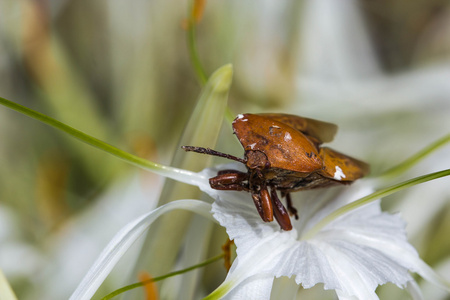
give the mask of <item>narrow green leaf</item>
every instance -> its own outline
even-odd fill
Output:
[[[211,148],[215,146],[227,107],[228,96],[229,90],[231,86],[233,73],[233,67],[229,64],[220,68],[212,74],[207,83],[203,88],[194,110],[190,117],[189,121],[186,126],[182,136],[178,144],[178,148],[185,145],[191,145]],[[199,171],[205,168],[209,163],[209,157],[191,153],[187,153],[183,151],[177,151],[171,165],[185,169]]]
[[[110,130],[108,123],[97,104],[94,95],[85,78],[76,72],[77,68],[71,65],[70,56],[57,34],[52,34],[52,31],[45,30],[45,24],[38,15],[32,16],[40,11],[32,8],[29,13],[27,20],[23,22],[24,30],[29,33],[24,35],[23,48],[24,61],[37,87],[36,92],[40,101],[48,107],[56,117],[80,129],[85,132],[104,140],[109,140],[115,137]],[[71,139],[67,139],[70,150],[78,156],[78,161],[90,174],[93,179],[105,178],[117,170],[118,163],[102,153],[94,152]],[[37,33],[40,39],[33,38]]]
[[[391,168],[380,175],[376,177],[382,178],[391,178],[400,175],[406,171],[411,168],[423,159],[446,144],[450,143],[450,134],[449,134],[434,142],[415,154],[404,161],[398,165]]]
[[[152,282],[157,282],[174,276],[183,274],[193,270],[201,268],[219,260],[223,258],[225,254],[221,254],[204,261],[200,263],[187,268],[169,273],[168,274],[153,278],[149,280],[144,281],[128,285],[116,290],[105,296],[100,300],[108,300],[120,294],[133,289],[143,286]]]
[[[3,300],[17,300],[17,298],[12,289],[8,281],[1,270],[0,268],[0,299]]]
[[[210,294],[203,298],[203,300],[218,300],[223,298],[236,284],[234,281],[230,280],[231,281],[226,281],[222,284]]]
[[[374,201],[405,189],[413,186],[419,184],[436,179],[450,175],[450,169],[445,170],[425,175],[408,180],[391,186],[380,190],[369,195],[352,202],[336,210],[327,216],[319,222],[301,238],[305,240],[310,238],[320,231],[323,228],[337,218],[346,213],[350,211]]]
[[[188,210],[208,219],[215,222],[210,212],[212,206],[205,202],[198,200],[186,199],[184,200],[174,201],[163,206],[161,206],[148,213],[137,218],[127,224],[119,230],[108,244],[103,250],[72,294],[69,300],[86,300],[91,298],[112,270],[117,263],[134,243],[139,239],[144,232],[148,231],[149,227],[153,225],[156,220],[169,212],[174,213],[174,210]]]
[[[199,57],[197,48],[196,39],[196,22],[193,12],[195,4],[195,0],[191,1],[188,10],[188,17],[187,42],[191,63],[193,67],[199,81],[203,86],[207,82],[208,78]]]
[[[85,143],[115,156],[123,160],[128,163],[163,176],[191,184],[196,182],[196,180],[203,180],[196,173],[184,170],[166,166],[152,162],[126,152],[96,138],[84,133],[65,124],[50,117],[21,105],[0,97],[0,104],[25,115],[42,122],[66,133],[80,140]]]
[[[212,74],[203,88],[198,99],[197,104],[186,126],[171,165],[186,170],[200,171],[209,165],[211,158],[205,155],[182,151],[180,146],[187,145],[214,148],[220,131],[227,106],[228,95],[232,81],[233,69],[231,65],[225,65]],[[164,216],[147,237],[145,243],[145,249],[138,259],[133,274],[143,267],[157,274],[163,274],[173,270],[173,265],[178,256],[181,243],[187,238],[186,234],[193,214],[179,211],[174,213],[170,216]],[[161,205],[182,198],[198,198],[202,195],[197,187],[187,186],[178,182],[166,181],[162,191],[159,203]],[[204,226],[213,226],[209,224]]]

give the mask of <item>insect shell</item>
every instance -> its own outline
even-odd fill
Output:
[[[313,189],[351,183],[367,174],[370,166],[363,162],[326,147],[320,147],[322,143],[332,141],[337,130],[337,126],[329,123],[287,114],[240,114],[232,123],[234,132],[245,150],[243,159],[207,148],[188,146],[183,146],[183,150],[223,157],[243,163],[247,168],[247,172],[242,172],[235,170],[223,170],[208,181],[213,189],[224,190],[246,191],[250,193],[259,215],[264,222],[271,222],[275,218],[282,229],[287,231],[292,229],[290,214],[298,218],[297,212],[292,204],[290,193],[296,191]],[[286,200],[287,209],[282,203],[278,195],[277,190]]]

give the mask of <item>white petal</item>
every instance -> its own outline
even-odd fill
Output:
[[[434,270],[418,257],[412,257],[411,260],[414,260],[414,271],[416,272],[422,277],[428,281],[450,292],[450,282],[435,272]]]
[[[274,280],[274,281],[271,293],[271,299],[297,299],[297,295],[299,290],[299,286],[295,281],[293,278],[282,277]]]
[[[262,222],[248,193],[225,191],[215,191],[206,186],[202,188],[217,200],[212,205],[212,213],[222,226],[226,227],[229,237],[235,241],[238,259],[234,263],[226,281],[239,282],[249,277],[264,274],[271,274],[276,277],[287,276],[294,276],[297,283],[308,289],[318,283],[323,283],[325,289],[335,289],[341,299],[350,299],[354,296],[360,299],[378,299],[375,290],[377,286],[390,282],[404,288],[412,279],[408,271],[414,271],[446,288],[446,282],[439,277],[419,258],[417,253],[407,240],[405,230],[405,224],[400,216],[381,212],[379,201],[367,205],[352,211],[330,223],[314,236],[306,240],[300,240],[301,236],[316,223],[340,206],[370,193],[371,189],[354,186],[345,190],[340,197],[335,197],[331,202],[326,198],[310,200],[315,202],[312,206],[305,205],[300,210],[300,222],[293,221],[294,229],[288,232],[280,230],[276,222],[266,223]],[[212,170],[210,176],[214,176],[218,170]],[[229,165],[221,168],[234,168]],[[324,193],[330,195],[333,191]]]
[[[421,291],[419,286],[418,286],[416,281],[412,280],[413,281],[408,282],[407,287],[406,287],[413,300],[424,300],[424,298]]]
[[[348,296],[342,293],[341,291],[337,290],[336,293],[339,299],[340,300],[361,300],[358,297],[354,296]],[[378,300],[378,297],[374,298],[371,296],[365,299],[374,299]]]
[[[148,213],[129,223],[118,232],[106,247],[81,282],[70,298],[74,300],[91,299],[91,298],[115,265],[128,249],[152,223],[156,219],[161,215],[171,210],[178,209],[183,209],[188,210],[210,217],[210,204],[197,200],[181,200],[171,202]]]
[[[274,280],[273,276],[269,275],[260,275],[258,276],[253,276],[248,278],[240,284],[224,297],[221,299],[226,300],[269,300],[270,298],[273,280]]]

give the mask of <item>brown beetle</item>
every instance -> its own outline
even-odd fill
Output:
[[[292,230],[289,213],[298,219],[297,212],[291,201],[290,192],[326,187],[342,184],[348,184],[367,174],[370,166],[363,162],[345,155],[326,147],[319,147],[322,143],[332,141],[337,130],[337,125],[320,121],[287,114],[239,114],[232,124],[234,132],[245,150],[245,154],[243,159],[207,148],[187,146],[181,147],[187,151],[192,151],[226,158],[243,163],[248,168],[246,173],[235,170],[221,170],[216,177],[210,178],[209,182],[211,187],[218,190],[226,190],[247,191],[251,193],[255,206],[263,221],[270,222],[275,218],[283,230]],[[277,191],[286,198],[289,214],[279,198]]]

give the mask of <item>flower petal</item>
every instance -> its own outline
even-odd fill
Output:
[[[412,280],[409,271],[417,272],[424,277],[448,289],[448,284],[420,259],[416,251],[407,241],[404,222],[398,214],[382,213],[379,200],[353,210],[330,223],[313,236],[303,234],[328,214],[343,205],[371,192],[365,183],[366,189],[363,184],[345,188],[343,193],[330,201],[326,198],[307,200],[319,202],[300,210],[300,221],[293,220],[294,230],[282,232],[276,222],[266,223],[262,222],[248,194],[230,191],[216,191],[206,187],[200,187],[216,199],[212,206],[213,215],[226,229],[230,239],[234,239],[237,249],[237,257],[226,280],[239,283],[251,276],[271,275],[277,277],[294,275],[297,283],[308,289],[318,283],[323,283],[325,289],[335,289],[341,299],[378,299],[375,290],[377,286],[391,282],[404,289]],[[203,172],[211,172],[208,176],[213,177],[218,169],[210,169]],[[232,164],[218,168],[241,168]],[[302,236],[309,238],[301,240]]]
[[[158,217],[167,212],[176,209],[183,209],[192,211],[210,218],[210,204],[197,200],[180,200],[171,202],[148,213],[129,223],[118,232],[106,247],[92,266],[70,298],[75,300],[90,299],[118,261],[129,248]]]
[[[413,281],[408,282],[406,289],[407,289],[409,293],[413,300],[424,300],[424,298],[420,289],[416,281],[412,280]]]
[[[414,261],[414,272],[418,273],[419,275],[428,281],[450,292],[450,282],[438,274],[429,266],[422,260],[418,257],[413,257],[410,259]]]
[[[272,288],[271,295],[271,299],[297,299],[297,295],[299,291],[300,287],[295,281],[293,278],[281,277],[275,279]]]
[[[273,276],[269,275],[256,275],[248,278],[240,284],[224,297],[221,299],[228,300],[247,300],[252,299],[265,300],[269,300],[270,298],[272,286],[274,280]]]

